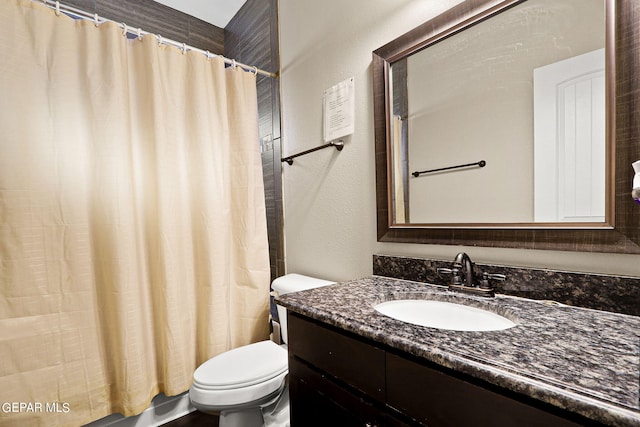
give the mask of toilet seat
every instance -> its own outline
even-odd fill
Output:
[[[266,340],[230,350],[210,359],[197,368],[194,374],[194,383],[203,388],[215,390],[245,387],[264,382],[279,375],[288,370],[287,351],[270,340]]]
[[[240,405],[245,403],[259,400],[279,391],[284,385],[284,380],[288,372],[287,351],[283,348],[271,341],[267,340],[237,348],[221,354],[210,359],[197,368],[194,374],[194,381],[190,391],[190,396],[193,402],[210,406]]]

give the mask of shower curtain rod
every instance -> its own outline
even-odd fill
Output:
[[[164,44],[176,47],[180,49],[185,53],[189,50],[203,54],[209,58],[218,57],[223,58],[224,62],[232,66],[236,66],[255,73],[272,78],[276,78],[277,74],[260,69],[254,66],[247,65],[225,57],[221,55],[213,54],[209,52],[189,45],[165,38],[157,34],[152,33],[133,27],[128,26],[124,23],[119,23],[112,20],[100,17],[97,13],[93,14],[71,6],[62,4],[58,1],[48,0],[32,0],[43,4],[47,7],[56,11],[56,14],[64,13],[73,17],[88,20],[95,22],[96,26],[106,22],[114,22],[126,33],[140,37],[144,35],[153,35],[157,37],[160,44]]]

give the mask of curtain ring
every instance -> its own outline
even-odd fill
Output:
[[[253,66],[252,68],[255,76],[257,76],[258,72],[258,70],[257,66]]]
[[[206,56],[208,60],[211,59],[211,54],[207,49],[206,54]]]
[[[231,67],[234,69],[236,69],[237,66],[236,61],[237,60],[233,59],[231,61]]]
[[[94,23],[96,27],[98,27],[100,23],[99,21],[99,17],[97,13],[95,13],[94,16]]]
[[[59,16],[60,14],[60,3],[61,2],[57,1],[55,3],[55,12],[56,16]]]
[[[138,28],[137,31],[137,38],[140,40],[142,40],[142,32],[141,28]]]
[[[187,50],[186,42],[185,44],[183,41],[182,46],[182,53],[183,55],[186,54]]]
[[[123,22],[121,25],[122,25],[123,31],[123,36],[127,37],[128,32],[128,28],[126,24],[126,23]]]
[[[163,39],[161,35],[157,34],[156,36],[158,43],[158,45],[161,45],[163,43]]]

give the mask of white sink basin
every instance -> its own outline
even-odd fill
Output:
[[[454,303],[430,300],[410,299],[394,300],[381,303],[374,306],[375,310],[385,315],[404,322],[424,326],[441,329],[461,331],[493,331],[507,329],[517,325],[513,321],[492,312],[477,308]]]

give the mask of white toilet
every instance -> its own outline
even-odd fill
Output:
[[[219,427],[289,427],[289,409],[288,390],[285,379],[288,373],[288,359],[286,347],[287,338],[286,308],[277,306],[281,329],[283,345],[279,345],[269,340],[259,342],[233,349],[210,359],[198,367],[194,373],[194,381],[189,391],[190,402],[200,411],[220,414]],[[333,284],[333,282],[296,274],[289,274],[273,280],[272,289],[279,295]]]

